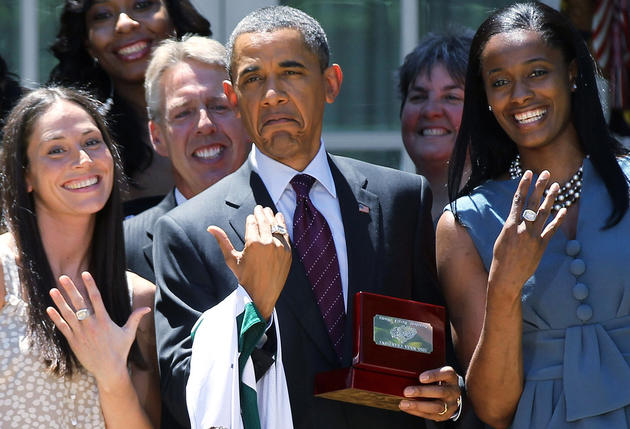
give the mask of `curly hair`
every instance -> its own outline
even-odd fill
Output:
[[[585,155],[589,155],[592,163],[603,181],[612,200],[612,210],[604,227],[612,227],[622,219],[629,207],[628,182],[615,157],[627,154],[627,150],[611,135],[603,114],[596,83],[597,67],[583,38],[566,17],[554,9],[540,2],[515,3],[495,12],[481,24],[472,41],[467,69],[462,120],[449,167],[448,191],[453,213],[457,214],[455,200],[460,196],[470,194],[475,187],[490,179],[495,179],[508,171],[509,165],[517,153],[516,145],[501,127],[488,107],[481,71],[481,58],[484,48],[491,37],[497,34],[521,30],[533,31],[539,34],[545,43],[561,51],[566,64],[575,61],[577,65],[576,89],[571,96],[571,119],[577,133],[580,146]],[[468,152],[471,160],[471,174],[466,184],[460,188]]]
[[[88,90],[94,93],[99,100],[104,101],[108,99],[113,90],[109,76],[90,56],[84,43],[87,38],[86,14],[95,0],[65,0],[60,19],[60,28],[55,41],[51,46],[51,50],[59,62],[51,71],[49,83]],[[141,121],[136,112],[115,92],[110,103],[113,103],[108,116],[113,136],[119,143],[125,176],[130,177],[136,172],[143,171],[151,164],[153,157],[153,149],[148,145],[138,143],[144,141],[145,128],[137,125]],[[210,24],[195,8],[188,0],[162,0],[175,30],[178,39],[189,33],[205,36],[212,36]]]

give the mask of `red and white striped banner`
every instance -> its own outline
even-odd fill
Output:
[[[596,6],[592,23],[592,44],[595,57],[600,67],[607,72],[610,82],[612,93],[612,108],[619,108],[630,107],[628,80],[628,76],[630,68],[630,38],[628,4],[628,0],[596,0]]]

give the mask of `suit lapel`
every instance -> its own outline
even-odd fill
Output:
[[[283,324],[283,316],[285,312],[291,312],[301,327],[300,336],[304,333],[315,343],[325,357],[334,364],[337,360],[325,326],[302,264],[295,249],[293,249],[292,264],[284,287],[276,306],[280,320],[282,337],[288,336],[290,332],[295,332],[295,327],[288,324]],[[234,180],[231,188],[226,198],[226,204],[236,209],[228,221],[243,245],[245,241],[245,225],[247,216],[253,212],[254,207],[258,204],[270,207],[275,213],[277,210],[260,176],[251,170],[251,165],[248,160],[235,174],[239,178]]]
[[[360,290],[373,290],[376,245],[379,239],[380,205],[377,196],[366,189],[367,179],[356,170],[339,159],[333,160],[328,158],[336,188],[345,232],[348,262],[348,313],[345,336],[344,365],[349,365],[351,360],[353,335],[352,331],[354,294]],[[284,288],[277,303],[280,319],[284,311],[292,312],[305,333],[310,337],[331,364],[338,365],[338,361],[303,267],[294,248],[292,265]],[[225,202],[236,210],[228,222],[244,245],[246,219],[257,204],[270,207],[276,212],[276,208],[260,177],[252,170],[248,160],[234,175],[238,175],[239,179],[234,181]],[[283,324],[281,319],[281,332],[286,332],[295,328]]]
[[[251,165],[248,160],[241,168],[234,173],[239,178],[232,181],[232,185],[229,192],[226,196],[225,203],[235,209],[234,214],[230,217],[229,222],[232,228],[240,240],[243,246],[245,242],[245,231],[246,219],[249,214],[252,214],[256,205],[260,205],[264,207],[271,207],[275,214],[277,210],[259,175],[251,170]]]
[[[351,365],[354,336],[353,328],[354,320],[354,295],[360,291],[366,291],[379,292],[376,286],[383,282],[375,282],[377,274],[376,270],[378,247],[380,235],[381,209],[378,196],[367,190],[368,181],[366,177],[342,159],[328,157],[337,192],[344,228],[346,242],[348,266],[348,298],[343,366]]]
[[[172,209],[177,205],[173,189],[160,202],[155,208],[160,211],[156,215],[151,221],[146,230],[146,234],[150,242],[142,248],[145,257],[148,262],[150,267],[153,268],[153,253],[152,249],[153,239],[153,230],[158,219],[161,216]]]

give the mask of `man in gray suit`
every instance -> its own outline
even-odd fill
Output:
[[[353,297],[359,290],[434,303],[442,302],[437,288],[430,190],[425,178],[346,158],[328,155],[322,139],[322,123],[325,104],[334,102],[343,80],[339,65],[330,65],[327,38],[317,20],[295,9],[283,6],[256,10],[244,18],[233,31],[227,48],[230,82],[223,83],[230,103],[236,106],[255,144],[247,160],[238,170],[184,205],[161,217],[156,226],[154,253],[156,273],[156,335],[163,401],[182,425],[187,423],[185,392],[190,370],[192,344],[191,329],[202,313],[228,296],[240,283],[250,293],[270,289],[267,273],[273,268],[266,258],[246,259],[250,244],[245,235],[246,219],[259,205],[281,212],[286,220],[293,256],[288,276],[276,304],[284,364],[294,428],[340,428],[423,427],[425,421],[411,415],[313,397],[314,374],[351,365]],[[405,390],[409,399],[401,402],[401,410],[432,420],[447,420],[457,412],[460,392],[456,373],[450,366],[424,372],[421,383]],[[258,274],[237,279],[225,262],[221,247],[205,230],[213,224],[212,232],[223,245],[229,240],[237,249],[246,245],[239,263]],[[321,260],[308,254],[311,242],[331,263],[313,270]],[[311,216],[330,239],[324,240],[303,220]],[[273,345],[267,349],[271,336],[259,344],[261,352],[269,352],[273,363]],[[324,295],[318,277],[326,279]],[[334,296],[330,301],[326,291],[334,289]],[[225,256],[238,254],[229,248]]]
[[[155,283],[152,250],[153,227],[160,216],[209,187],[242,165],[251,147],[250,139],[234,107],[229,104],[223,89],[223,81],[228,78],[225,63],[225,48],[218,42],[201,36],[189,36],[180,41],[167,39],[153,53],[145,78],[145,91],[148,108],[150,137],[154,148],[158,155],[169,157],[175,181],[175,187],[159,204],[124,222],[127,265],[128,269]]]

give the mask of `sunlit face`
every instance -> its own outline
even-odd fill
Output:
[[[185,197],[191,198],[238,168],[245,160],[251,146],[250,140],[245,128],[236,114],[236,108],[229,104],[223,89],[223,83],[228,77],[224,67],[206,64],[195,61],[185,61],[168,68],[161,78],[161,85],[164,89],[162,102],[164,118],[157,122],[151,121],[150,128],[152,141],[155,149],[159,154],[170,158],[173,168],[176,186]]]
[[[498,123],[519,148],[533,148],[565,140],[576,134],[571,119],[571,83],[575,77],[575,63],[568,65],[561,50],[550,46],[544,42],[537,32],[519,30],[514,32],[497,34],[489,39],[481,55],[482,77],[488,102]]]
[[[96,0],[86,13],[87,38],[85,42],[87,50],[99,63],[102,68],[111,77],[115,84],[126,83],[143,83],[152,47],[172,33],[173,27],[166,8],[160,0]]]
[[[239,36],[235,41],[232,67],[234,85],[227,84],[226,89],[230,102],[239,106],[243,121],[256,145],[263,153],[274,159],[300,171],[305,168],[319,150],[324,109],[326,103],[332,103],[338,93],[342,78],[341,69],[335,64],[322,72],[317,56],[307,48],[300,32],[293,29],[282,29],[268,33],[246,33]]]
[[[464,92],[463,85],[456,82],[450,75],[442,63],[438,63],[425,73],[418,74],[410,84],[401,115],[401,129],[403,142],[408,153],[416,166],[420,169],[427,163],[442,162],[446,163],[450,157],[460,126],[463,108]]]
[[[28,191],[33,193],[36,210],[39,216],[47,214],[52,216],[65,215],[92,215],[104,207],[112,191],[114,175],[113,158],[103,139],[102,134],[89,114],[78,105],[69,101],[59,100],[40,116],[34,125],[32,132],[28,139],[27,153],[28,163],[26,177]]]

